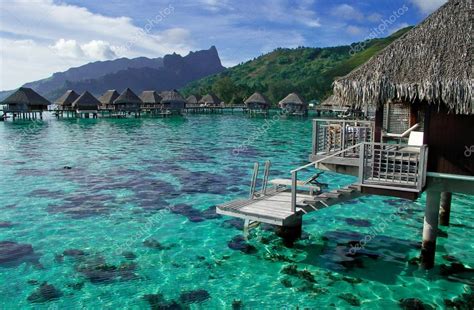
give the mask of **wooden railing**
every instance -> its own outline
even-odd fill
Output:
[[[331,158],[339,156],[346,152],[353,152],[357,154],[361,153],[358,150],[364,145],[361,143],[354,145],[347,148],[334,153],[323,158],[305,165],[295,169],[291,171],[291,178],[292,182],[291,191],[291,212],[295,212],[296,210],[297,193],[298,181],[298,172],[313,166],[316,167],[320,163]]]
[[[335,157],[343,156],[346,154],[354,154],[359,160],[359,185],[384,189],[403,191],[420,192],[424,189],[426,182],[428,148],[427,145],[417,146],[376,143],[369,143],[363,142],[348,147],[305,165],[291,171],[291,212],[296,212],[296,208],[298,191],[298,173],[301,171],[310,167],[318,167],[318,164]]]
[[[370,186],[388,189],[399,190],[405,190],[421,192],[425,185],[426,181],[426,174],[428,150],[427,145],[417,146],[402,145],[378,143],[364,143],[360,149],[359,162],[359,181],[362,186]]]
[[[329,155],[339,151],[361,143],[374,141],[374,130],[375,126],[374,122],[368,121],[345,120],[331,119],[315,119],[313,122],[313,146],[312,155]],[[341,157],[356,157],[359,155],[353,152],[344,152],[339,155]],[[355,151],[351,147],[350,151]]]

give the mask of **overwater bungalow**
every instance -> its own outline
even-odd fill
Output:
[[[329,97],[324,101],[320,104],[316,105],[315,110],[316,111],[318,116],[326,115],[329,116],[336,116],[340,118],[351,118],[353,115],[353,110],[351,106],[341,106],[335,99],[335,97],[336,96],[332,95]]]
[[[247,99],[244,102],[249,113],[252,114],[268,114],[271,104],[267,97],[262,94],[258,92],[256,92],[253,94]]]
[[[197,95],[191,95],[186,98],[187,105],[191,106],[195,106],[194,107],[199,105],[199,102],[201,98],[201,96]]]
[[[99,108],[102,110],[115,110],[115,108],[114,101],[121,95],[115,90],[107,90],[103,95],[99,97],[99,100],[101,104]]]
[[[299,94],[295,93],[290,93],[289,95],[279,102],[279,105],[282,110],[288,115],[303,116],[308,114],[308,105],[307,103]]]
[[[162,98],[157,92],[153,90],[148,90],[150,91],[143,91],[139,96],[142,102],[142,103],[141,107],[142,111],[154,114],[156,114],[156,112],[161,111],[162,106],[161,102]]]
[[[67,90],[61,97],[57,99],[54,103],[57,107],[57,115],[64,115],[65,110],[68,115],[69,113],[67,112],[73,111],[72,105],[74,101],[78,98],[79,98],[79,94],[78,94],[73,90]]]
[[[419,263],[425,268],[432,268],[434,264],[438,225],[449,225],[452,193],[474,194],[474,127],[473,76],[471,42],[467,39],[473,32],[471,1],[465,0],[450,0],[428,18],[367,62],[344,77],[337,79],[333,85],[334,99],[341,105],[353,105],[357,108],[375,108],[375,121],[317,119],[313,121],[313,148],[309,164],[291,170],[291,179],[269,180],[267,164],[261,191],[256,191],[258,164],[253,173],[251,199],[234,201],[216,207],[218,213],[245,219],[247,229],[254,221],[279,225],[281,236],[301,234],[302,216],[310,212],[323,212],[323,208],[365,195],[389,196],[415,200],[425,193],[426,199],[421,252]],[[301,180],[297,177],[305,170],[315,168],[357,176],[357,182],[335,190],[322,192],[318,182],[319,171],[307,180]],[[385,138],[396,138],[395,142],[385,143]]]
[[[86,91],[80,95],[72,104],[72,109],[77,113],[75,114],[79,115],[80,117],[89,118],[91,114],[93,118],[97,118],[97,113],[100,105],[100,101],[87,91]]]
[[[220,107],[222,103],[222,100],[217,97],[216,95],[212,94],[207,94],[199,100],[199,104],[208,107]]]
[[[9,118],[9,113],[13,119],[19,118],[24,119],[35,119],[38,117],[42,120],[43,112],[48,110],[48,107],[51,103],[46,99],[30,88],[20,87],[19,89],[5,99],[0,104],[1,105],[5,106],[3,110],[3,119]]]
[[[140,114],[140,108],[142,104],[141,100],[130,88],[126,88],[113,102],[115,108],[114,110],[124,116],[128,114],[134,113],[135,117],[138,117]]]
[[[176,90],[173,90],[169,91],[165,91],[161,92],[162,101],[162,109],[163,113],[172,114],[182,114],[182,111],[185,109],[186,105],[186,101],[182,95]]]

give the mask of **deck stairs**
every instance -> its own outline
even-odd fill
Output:
[[[298,181],[294,183],[290,180],[280,180],[282,179],[269,180],[270,162],[266,162],[265,167],[261,190],[257,191],[255,189],[257,182],[259,164],[255,163],[251,184],[250,194],[248,199],[240,199],[228,202],[217,206],[217,213],[224,215],[240,218],[245,220],[244,231],[244,235],[252,228],[258,226],[259,223],[266,223],[281,226],[289,225],[299,218],[308,213],[313,212],[360,197],[362,194],[358,185],[352,184],[345,187],[324,192],[317,186],[302,181]]]

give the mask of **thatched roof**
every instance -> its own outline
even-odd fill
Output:
[[[271,104],[267,97],[262,94],[258,92],[256,92],[253,94],[247,99],[244,102],[246,105],[251,104],[269,105]]]
[[[100,98],[99,96],[99,101],[103,104],[113,104],[113,102],[121,95],[115,90],[108,90],[108,91],[104,93]]]
[[[188,104],[198,104],[200,99],[202,98],[198,95],[190,95],[186,100]]]
[[[426,101],[431,104],[445,104],[450,110],[460,114],[474,114],[473,93],[473,57],[472,40],[473,26],[471,0],[450,0],[438,10],[416,27],[394,42],[366,63],[344,77],[336,80],[334,84],[334,94],[340,103],[360,107],[364,105],[381,105],[391,100],[402,100],[412,102],[419,101]]]
[[[79,98],[79,94],[78,94],[73,90],[68,90],[59,98],[54,102],[56,105],[65,106],[72,106],[73,102],[78,98]]]
[[[216,95],[212,94],[207,94],[199,100],[199,103],[203,104],[212,105],[220,105],[222,101],[222,100],[217,97]]]
[[[84,110],[97,110],[98,106],[100,105],[100,101],[93,96],[92,94],[87,91],[86,91],[80,95],[72,104],[73,109]]]
[[[322,106],[344,106],[351,107],[351,105],[347,104],[341,104],[341,103],[340,99],[335,96],[336,95],[332,95],[329,97],[320,104]]]
[[[295,93],[290,93],[289,95],[279,102],[279,104],[285,104],[302,105],[307,105],[307,103],[305,101],[299,94]]]
[[[44,105],[46,106],[52,104],[48,100],[43,97],[30,88],[20,87],[20,88],[1,102],[2,105],[17,104],[24,104],[30,106],[39,106]]]
[[[171,90],[173,91],[164,91],[160,93],[162,99],[161,103],[165,104],[180,103],[186,103],[186,101],[180,93],[176,90]]]
[[[160,103],[162,99],[160,95],[155,91],[143,91],[140,96],[139,96],[143,103],[148,104],[158,104]]]
[[[114,104],[141,104],[142,102],[140,98],[129,88],[126,88],[114,102]]]

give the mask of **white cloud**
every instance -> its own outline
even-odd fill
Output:
[[[412,3],[418,7],[423,14],[427,14],[431,13],[437,9],[442,5],[448,1],[446,0],[411,0]]]
[[[380,22],[383,17],[381,14],[377,13],[374,13],[368,16],[367,17],[368,21],[376,23],[374,22]]]
[[[105,41],[99,40],[93,40],[81,46],[81,48],[84,54],[93,59],[102,60],[107,60],[117,58],[117,56],[113,50],[113,47],[111,47],[110,43]]]
[[[80,58],[84,57],[84,53],[82,49],[78,43],[74,40],[66,40],[62,38],[53,45],[49,47],[59,56],[62,57],[76,58]]]
[[[0,90],[11,89],[18,87],[28,81],[32,81],[44,78],[54,72],[63,71],[71,67],[83,64],[83,60],[78,62],[78,58],[70,57],[57,57],[52,52],[51,47],[41,44],[39,44],[32,40],[16,40],[0,38],[1,53],[0,57],[2,61],[0,68]],[[2,48],[7,46],[9,48]]]
[[[364,15],[357,9],[350,5],[346,4],[341,4],[343,5],[336,6],[332,11],[332,15],[346,20],[352,20],[361,21],[364,19]]]
[[[229,1],[225,0],[202,0],[200,1],[204,8],[212,12],[219,12],[223,10],[233,10],[233,8],[229,3]]]
[[[356,26],[351,25],[346,28],[346,29],[349,34],[354,35],[359,35],[363,33],[365,29],[362,28],[357,26]]]
[[[2,64],[1,71],[2,76],[10,76],[6,80],[2,79],[1,89],[15,88],[24,83],[39,78],[23,74],[21,78],[15,79],[11,77],[16,75],[11,71],[18,71],[10,58],[3,55],[11,55],[15,50],[23,58],[23,62],[27,63],[29,59],[34,59],[35,72],[42,72],[41,78],[48,77],[60,67],[64,70],[72,66],[78,66],[87,62],[120,57],[136,57],[140,56],[157,57],[174,52],[184,54],[194,49],[190,34],[187,30],[167,26],[167,16],[163,17],[160,22],[152,25],[150,31],[146,31],[134,25],[129,17],[111,17],[93,13],[85,8],[51,0],[38,0],[32,1],[12,0],[1,3],[0,33],[4,33],[1,40],[6,42],[8,38],[28,38],[33,45],[31,50],[27,51],[21,48],[18,42],[13,46],[2,44]],[[51,60],[65,65],[50,66]],[[174,10],[169,10],[170,14],[174,14]],[[28,54],[36,54],[33,58]]]

